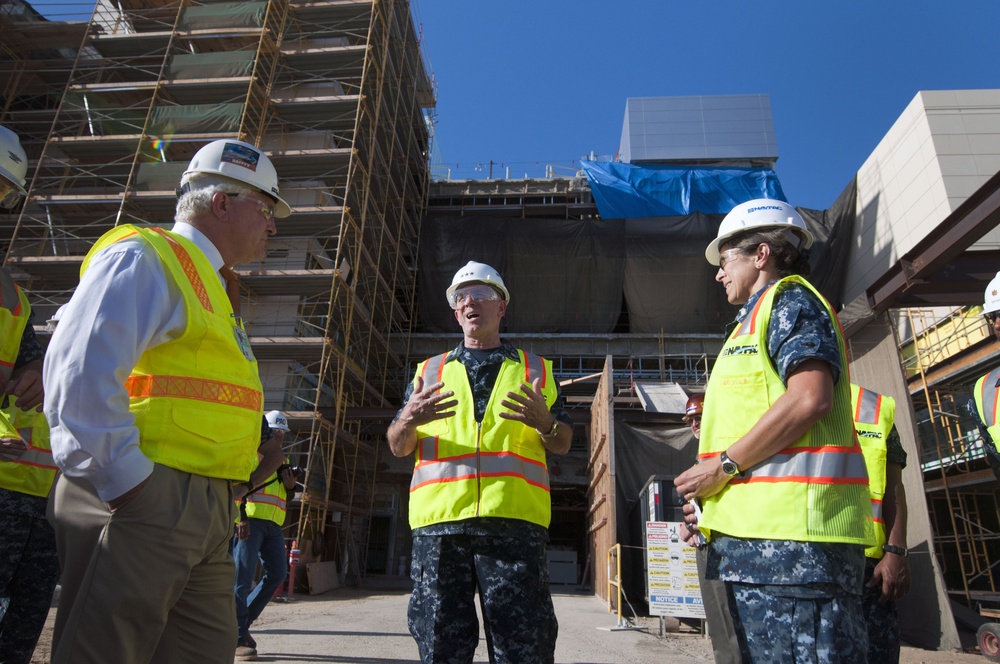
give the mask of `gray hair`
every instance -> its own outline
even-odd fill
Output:
[[[253,188],[242,185],[230,180],[199,178],[185,183],[189,189],[178,198],[176,209],[176,221],[189,222],[193,219],[210,211],[212,206],[212,199],[216,193],[234,194],[244,196],[248,195],[254,192]]]

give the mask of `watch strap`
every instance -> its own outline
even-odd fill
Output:
[[[908,555],[908,549],[901,547],[895,546],[890,544],[886,544],[882,546],[883,553],[891,553],[905,557],[909,556]]]

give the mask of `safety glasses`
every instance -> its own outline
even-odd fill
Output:
[[[458,289],[449,295],[449,301],[451,308],[456,309],[467,299],[478,302],[499,300],[501,298],[495,289],[485,285],[474,285]]]
[[[275,219],[275,210],[263,202],[251,197],[247,199],[254,203],[262,215],[268,220],[273,222]],[[233,193],[226,192],[226,195],[235,198],[239,196],[239,192]]]

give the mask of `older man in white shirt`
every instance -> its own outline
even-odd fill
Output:
[[[234,516],[233,484],[246,481],[255,464],[260,434],[263,397],[256,364],[238,312],[238,288],[221,277],[231,266],[263,257],[267,238],[276,232],[273,218],[288,216],[290,208],[278,195],[277,175],[267,156],[249,143],[219,139],[200,149],[182,177],[175,224],[171,230],[120,225],[99,239],[84,261],[80,285],[63,311],[48,350],[43,373],[49,387],[45,412],[50,424],[54,459],[63,472],[54,489],[48,515],[55,528],[63,571],[52,658],[53,663],[159,662],[188,663],[231,662],[236,635],[232,593],[233,565],[228,550]]]

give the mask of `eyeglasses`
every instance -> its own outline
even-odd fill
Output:
[[[983,316],[987,322],[990,327],[995,326],[996,321],[1000,315],[1000,311],[993,311],[995,312],[983,313]]]
[[[255,204],[259,212],[263,215],[266,220],[273,222],[275,219],[275,210],[267,204],[249,196],[248,199]],[[239,196],[239,192],[233,193],[225,192],[229,196],[235,198]]]
[[[266,220],[273,222],[275,218],[275,210],[263,202],[257,201],[257,209],[259,210]]]
[[[451,308],[456,309],[467,298],[475,302],[492,301],[500,299],[498,292],[489,286],[483,285],[476,285],[458,289],[450,294],[448,298]]]
[[[741,248],[732,248],[725,251],[720,254],[719,263],[719,269],[724,271],[726,263],[727,263],[743,254]]]

